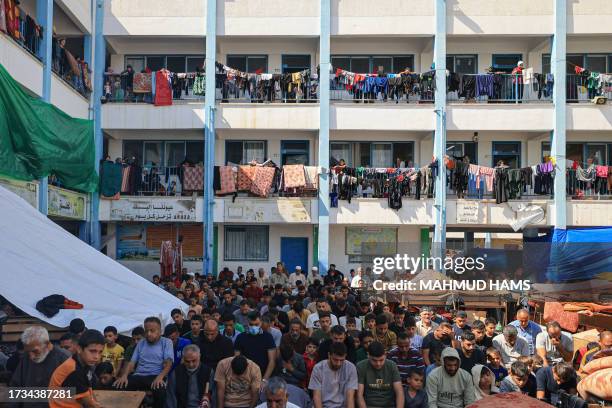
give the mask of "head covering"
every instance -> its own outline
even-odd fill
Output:
[[[301,271],[302,270],[301,265],[300,267],[299,265],[295,267],[296,272],[297,271]]]
[[[524,61],[520,60],[517,62],[517,66],[522,66],[524,65]]]
[[[318,267],[314,266],[310,269],[313,270],[311,271],[318,272]]]
[[[484,369],[488,370],[492,378],[491,386],[490,390],[490,394],[498,393],[500,392],[499,388],[495,384],[495,376],[491,370],[487,367],[483,365],[477,364],[472,368],[471,373],[475,390],[476,401],[488,396],[479,388],[480,379],[482,374],[482,370]]]

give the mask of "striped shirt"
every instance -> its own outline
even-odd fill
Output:
[[[402,381],[402,385],[407,383],[408,374],[411,368],[416,368],[424,370],[425,366],[423,359],[420,352],[416,349],[410,348],[406,357],[402,357],[400,350],[397,347],[388,352],[387,358],[392,361],[397,365]]]

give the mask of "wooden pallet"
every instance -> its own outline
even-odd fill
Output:
[[[4,343],[16,343],[25,329],[33,325],[39,325],[45,327],[49,333],[50,341],[57,341],[67,332],[67,328],[59,328],[35,318],[27,316],[25,317],[17,317],[9,318],[5,324],[0,327],[0,341]]]

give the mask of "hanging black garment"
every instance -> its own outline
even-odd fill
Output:
[[[390,181],[388,199],[388,204],[389,208],[397,210],[401,209],[402,205],[402,200],[401,185],[396,178]]]
[[[509,195],[509,185],[508,170],[505,168],[496,168],[495,170],[494,191],[497,205],[498,204],[508,201]]]

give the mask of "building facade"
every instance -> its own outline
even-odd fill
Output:
[[[523,233],[511,229],[527,204],[540,208],[542,215],[528,233],[550,229],[612,225],[609,189],[583,184],[565,176],[567,159],[583,167],[612,165],[612,104],[593,104],[593,96],[612,96],[608,83],[593,85],[577,67],[599,73],[612,72],[609,19],[611,12],[605,0],[480,1],[476,0],[392,0],[377,5],[361,0],[186,0],[172,3],[154,0],[55,1],[52,10],[56,34],[68,37],[85,59],[92,58],[94,37],[102,45],[104,61],[93,62],[93,83],[102,99],[84,97],[53,74],[50,101],[73,116],[94,118],[100,139],[98,156],[129,159],[141,173],[139,187],[112,201],[91,196],[82,235],[133,270],[148,276],[156,273],[161,241],[183,236],[185,258],[190,271],[214,273],[222,267],[269,268],[281,260],[292,266],[327,268],[332,263],[345,272],[365,261],[361,243],[370,241],[408,243],[425,252],[432,242],[452,246],[482,240],[489,246],[520,242]],[[212,177],[195,189],[182,191],[184,162],[203,163],[203,177],[215,167],[252,161],[316,167],[321,173],[319,191],[281,192],[262,198],[243,192],[234,197],[212,195]],[[404,197],[400,210],[390,208],[388,199],[359,196],[330,205],[327,174],[332,161],[342,159],[352,168],[427,167],[437,159],[439,174],[434,194]],[[501,160],[513,170],[539,165],[552,156],[555,169],[551,188],[543,191],[530,186],[508,202],[497,203],[490,191],[464,196],[448,185],[444,157],[469,157],[472,164],[493,169]],[[43,64],[4,35],[0,62],[28,89],[42,97]],[[240,73],[279,76],[309,70],[308,82],[289,92],[281,87],[252,94],[219,66],[214,80],[215,61]],[[171,106],[154,106],[152,94],[127,81],[124,72],[130,65],[136,73],[166,69],[171,73],[173,100]],[[357,92],[350,82],[353,74],[409,72],[418,74],[396,95],[386,82],[385,91]],[[199,72],[206,72],[206,85],[215,92],[201,92],[193,88]],[[534,72],[533,78],[511,74],[518,61]],[[497,72],[495,84],[480,83],[479,74]],[[21,1],[34,14],[44,1]],[[474,95],[466,94],[470,80],[474,83]]]

